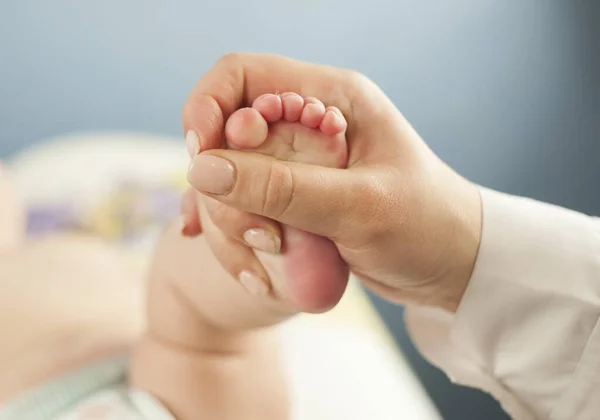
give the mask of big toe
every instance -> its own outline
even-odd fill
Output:
[[[268,133],[268,123],[258,110],[251,108],[243,108],[234,112],[229,118],[226,123],[225,130],[225,134],[229,147],[243,149],[256,148],[263,144],[267,137]]]

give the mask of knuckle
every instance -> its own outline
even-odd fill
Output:
[[[201,117],[201,122],[199,125],[208,132],[218,132],[222,129],[223,117],[220,106],[215,98],[211,96],[205,95],[199,100],[202,101],[195,114]]]
[[[221,203],[219,203],[213,207],[209,211],[210,216],[213,224],[228,236],[235,236],[241,228],[239,227],[244,224],[244,218],[242,213],[235,209]]]
[[[227,206],[217,202],[207,205],[207,210],[214,225],[222,230],[228,226],[231,219],[231,214],[230,210],[231,208]]]
[[[256,216],[239,210],[228,205],[219,202],[215,200],[210,200],[210,204],[206,206],[208,212],[213,225],[229,237],[240,239],[247,230],[256,224]]]
[[[346,70],[346,79],[349,85],[356,89],[362,90],[373,84],[373,83],[367,76],[360,72],[355,70]]]
[[[293,174],[289,166],[281,162],[274,161],[271,165],[264,186],[263,194],[261,196],[261,202],[259,206],[263,215],[276,219],[284,216],[291,206],[293,201],[295,186]]]
[[[358,121],[362,118],[365,113],[370,112],[372,105],[372,100],[373,92],[379,90],[367,76],[355,70],[345,70],[343,81],[341,85],[344,93],[342,97],[346,98],[346,103],[344,107],[345,115],[348,119]]]
[[[218,59],[217,63],[218,65],[222,65],[226,67],[237,64],[241,61],[243,57],[243,53],[235,52],[231,52],[233,53],[228,53],[223,55]]]
[[[182,110],[182,119],[185,125],[186,122],[190,123],[193,121],[199,122],[200,121],[208,121],[206,125],[211,126],[220,124],[222,119],[221,109],[217,100],[217,99],[210,95],[204,94],[196,94],[187,98]]]

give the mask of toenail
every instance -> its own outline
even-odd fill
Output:
[[[198,136],[195,131],[191,130],[189,130],[186,135],[185,140],[186,138],[187,149],[189,156],[193,159],[200,151],[200,142]]]
[[[246,243],[253,248],[262,251],[275,254],[279,254],[281,247],[281,239],[275,234],[264,229],[260,228],[252,228],[245,232],[243,236]]]
[[[225,159],[210,155],[197,155],[192,161],[188,173],[188,180],[193,187],[202,192],[219,195],[226,194],[231,191],[235,183],[235,168],[231,162]]]
[[[263,296],[268,294],[269,288],[265,282],[261,278],[250,271],[245,270],[239,273],[239,280],[242,285],[252,294],[258,296]]]

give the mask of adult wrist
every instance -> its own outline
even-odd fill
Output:
[[[458,188],[449,195],[453,198],[454,204],[449,212],[452,225],[450,229],[452,237],[449,242],[445,268],[438,289],[435,293],[436,305],[451,312],[456,312],[472,277],[478,256],[481,241],[482,229],[482,204],[481,195],[478,187],[468,181],[461,178]]]

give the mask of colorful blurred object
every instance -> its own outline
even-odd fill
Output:
[[[145,183],[133,178],[121,180],[103,197],[96,203],[83,208],[75,202],[76,198],[71,198],[59,204],[52,204],[44,203],[31,206],[28,210],[28,235],[37,236],[59,231],[67,231],[96,234],[106,239],[122,242],[133,243],[144,238],[147,234],[163,227],[178,214],[179,206],[179,199],[185,184],[179,181],[181,177],[172,176],[166,183]]]

